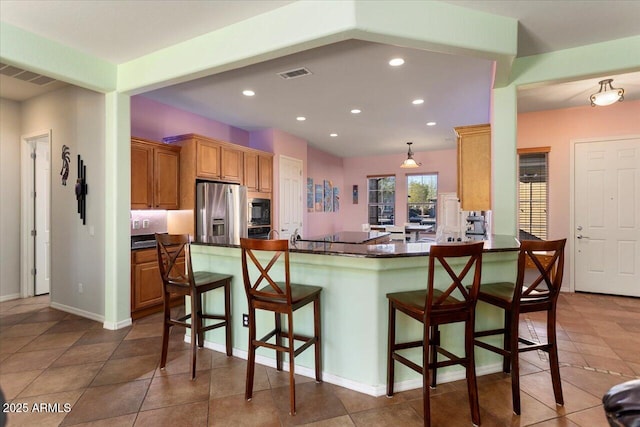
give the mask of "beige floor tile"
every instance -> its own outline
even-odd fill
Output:
[[[219,398],[227,396],[244,394],[246,382],[246,363],[242,364],[236,364],[226,367],[211,369],[211,375],[210,394],[211,398]],[[269,379],[266,372],[266,368],[260,364],[255,366],[253,392],[270,389]]]
[[[146,355],[120,359],[115,359],[105,362],[100,372],[96,375],[91,384],[92,387],[152,378],[157,366],[159,362],[159,355]]]
[[[142,380],[126,383],[88,388],[82,395],[71,411],[64,419],[62,425],[64,426],[122,416],[122,415],[133,414],[138,412],[149,387],[150,380]]]
[[[15,337],[36,336],[41,334],[51,327],[57,323],[54,321],[48,321],[50,322],[30,323],[22,323],[14,325],[4,330],[0,336],[3,340],[6,338]]]
[[[24,404],[28,411],[21,413],[16,413],[8,414],[8,427],[17,427],[22,426],[26,427],[41,426],[55,426],[59,425],[71,410],[82,394],[81,390],[72,391],[42,395],[26,398],[19,398],[13,401],[14,404]]]
[[[520,386],[523,391],[546,405],[560,414],[565,414],[589,408],[599,404],[600,400],[591,394],[586,392],[566,381],[561,381],[564,401],[564,405],[561,408],[556,405],[550,373],[548,371],[535,374],[528,375],[520,377]]]
[[[352,414],[351,419],[356,426],[369,427],[375,427],[392,426],[390,425],[409,427],[414,426],[418,427],[423,425],[423,421],[422,416],[418,414],[409,402],[405,402],[389,407],[376,408]],[[432,426],[437,426],[433,422]]]
[[[45,350],[11,354],[11,356],[4,360],[0,367],[0,373],[18,372],[37,369],[45,369],[51,365],[65,350],[64,348],[57,348],[55,349]]]
[[[187,373],[191,373],[191,350],[184,351],[180,351],[168,352],[166,366],[162,369],[158,366],[156,371],[156,375],[171,375]],[[210,351],[199,349],[196,355],[196,372],[201,371],[210,370],[212,365],[212,351]]]
[[[158,337],[162,336],[162,323],[143,323],[141,324],[135,324],[125,338],[125,340],[131,340],[143,338]]]
[[[605,413],[602,405],[600,405],[595,407],[571,414],[567,415],[568,419],[576,424],[581,427],[609,427],[609,423],[607,422]]]
[[[561,418],[557,418],[532,425],[532,427],[580,427],[565,417]]]
[[[19,352],[33,351],[65,347],[69,347],[75,343],[84,333],[84,331],[77,332],[73,332],[50,334],[44,334],[39,336],[28,344],[21,348]]]
[[[597,398],[601,398],[611,387],[625,381],[625,379],[620,377],[573,367],[561,367],[561,376],[563,383],[567,382],[591,394]]]
[[[133,340],[128,340],[122,341],[111,357],[113,359],[125,358],[129,357],[155,354],[160,355],[162,342],[160,337],[152,337],[150,338],[144,338]]]
[[[150,386],[141,408],[143,411],[160,408],[171,405],[176,405],[206,401],[209,399],[209,393],[210,371],[205,371],[200,373],[196,376],[195,380],[191,380],[189,374],[184,374],[155,377]]]
[[[4,374],[0,374],[0,387],[4,394],[6,401],[12,400],[43,372],[43,370],[34,370],[30,371],[24,371]]]
[[[102,362],[95,363],[48,369],[39,376],[27,387],[19,394],[19,397],[35,396],[85,388],[89,385],[102,366]]]
[[[124,415],[116,417],[93,421],[90,421],[85,423],[73,424],[74,427],[132,427],[134,424],[138,415],[137,413],[131,413],[133,414]]]
[[[329,419],[306,424],[307,427],[349,427],[356,426],[349,415],[344,415],[342,416]]]
[[[98,362],[102,362],[107,361],[118,345],[118,342],[105,342],[107,343],[102,343],[83,345],[75,345],[66,350],[51,366],[56,367]]]
[[[141,411],[138,416],[135,423],[135,427],[187,427],[191,426],[196,427],[206,426],[208,417],[208,402],[200,402],[182,405],[173,406],[146,411]]]
[[[1,342],[0,347],[0,354],[16,353],[22,348],[30,342],[34,340],[38,336],[23,336],[4,338],[0,338]]]
[[[336,417],[347,414],[346,410],[338,398],[333,391],[334,386],[327,383],[306,382],[301,384],[296,384],[295,390],[296,404],[296,412],[295,417],[289,416],[290,410],[290,388],[286,387],[272,388],[271,392],[281,420],[283,425],[303,424]]]
[[[214,426],[222,426],[226,425],[233,426],[272,426],[277,427],[281,425],[276,406],[269,390],[254,392],[252,401],[246,401],[243,394],[223,397],[210,400],[209,405],[209,425]]]

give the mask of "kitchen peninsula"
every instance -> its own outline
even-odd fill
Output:
[[[322,368],[324,381],[376,396],[384,395],[386,384],[386,361],[388,310],[387,293],[415,289],[424,289],[427,283],[428,253],[434,242],[363,244],[305,241],[300,240],[290,245],[290,265],[292,282],[322,286]],[[238,246],[195,244],[191,245],[194,270],[202,269],[233,275],[232,288],[234,355],[246,358],[248,331],[241,324],[242,313],[247,313],[247,304],[242,277],[240,250]],[[492,236],[485,241],[483,257],[482,283],[515,280],[518,241],[512,236]],[[454,324],[441,327],[443,343],[455,353],[461,353],[463,349],[463,326]],[[500,311],[481,303],[477,307],[477,328],[493,328],[501,325],[502,317]],[[501,371],[501,358],[493,353],[476,350],[477,375]],[[396,390],[403,390],[421,387],[421,377],[411,370],[398,366],[396,370]],[[415,322],[401,315],[398,319],[398,339],[421,338],[421,327]],[[303,308],[294,314],[296,333],[310,333],[312,324],[312,309]],[[302,353],[296,360],[296,373],[313,377],[313,355]],[[445,382],[464,378],[464,369],[449,367],[438,371],[438,380]],[[210,331],[205,337],[205,345],[223,352],[224,336],[218,331]],[[273,319],[270,314],[258,312],[258,335],[264,334],[272,327]],[[258,352],[258,363],[275,366],[275,355],[273,351]],[[221,297],[214,295],[204,303],[215,308],[221,306]],[[435,282],[446,288],[444,270],[437,270]],[[415,361],[420,361],[420,350],[411,356]]]
[[[298,239],[301,242],[321,242],[332,243],[355,244],[375,244],[388,242],[389,240],[390,233],[373,231],[366,232],[352,231],[345,231],[337,233],[315,237]]]

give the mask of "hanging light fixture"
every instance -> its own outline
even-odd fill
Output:
[[[419,167],[422,163],[417,163],[413,158],[413,153],[411,149],[412,142],[406,142],[409,147],[407,157],[400,166],[402,168],[415,168]]]
[[[620,88],[613,88],[612,83],[613,79],[606,79],[599,82],[600,86],[600,90],[590,96],[591,105],[592,107],[599,106],[607,106],[624,99],[624,89]]]

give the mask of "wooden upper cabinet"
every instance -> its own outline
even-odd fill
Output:
[[[259,187],[258,191],[265,192],[272,192],[273,174],[273,156],[269,155],[258,155]]]
[[[179,209],[180,188],[179,182],[180,172],[180,147],[173,146],[136,138],[131,140],[131,209]]]
[[[171,150],[163,148],[156,148],[154,154],[154,160],[155,182],[154,192],[155,208],[160,209],[179,209],[179,204],[180,193],[179,178],[180,164],[179,151]]]
[[[466,126],[454,128],[457,136],[458,195],[462,210],[469,211],[485,211],[491,209],[491,133],[490,124],[482,125]]]
[[[241,183],[243,182],[243,151],[223,146],[221,148],[221,170],[222,168],[221,178],[226,181]]]
[[[196,175],[201,178],[218,179],[221,177],[221,149],[220,145],[211,142],[198,140],[195,142],[196,146],[196,154],[195,158],[196,166]]]
[[[273,156],[266,154],[260,154],[253,152],[244,152],[244,184],[249,192],[272,192],[273,168]]]
[[[132,140],[131,147],[131,209],[151,209],[153,205],[153,149],[149,145],[137,143]]]

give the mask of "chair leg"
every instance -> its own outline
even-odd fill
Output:
[[[509,332],[511,340],[509,347],[511,366],[512,399],[513,403],[513,412],[517,415],[521,414],[520,394],[519,383],[519,361],[518,340],[519,332],[518,334],[519,323],[519,319],[517,315],[515,316],[509,311],[510,316],[509,317],[510,327]]]
[[[474,332],[475,326],[473,321],[467,321],[465,327],[465,353],[467,377],[468,396],[470,404],[472,423],[477,426],[480,426],[480,413],[475,365],[474,346]],[[471,319],[473,319],[474,313],[471,313]]]
[[[202,300],[201,294],[196,293],[192,298],[195,299],[197,311],[196,314],[197,323],[196,327],[198,342],[198,347],[204,347],[203,317],[202,319]],[[194,318],[192,314],[192,322]]]
[[[322,382],[322,375],[321,352],[321,333],[320,300],[320,295],[314,300],[314,325],[315,345],[314,343],[315,351],[315,376],[316,382]]]
[[[395,344],[395,307],[392,301],[389,299],[388,320],[388,338],[387,361],[387,396],[389,397],[393,396],[394,382],[394,361],[393,357]]]
[[[276,345],[280,347],[282,346],[282,338],[281,334],[282,330],[282,325],[281,314],[277,312],[274,313],[275,319],[275,325],[276,333],[275,337]],[[283,368],[283,356],[281,351],[276,351],[276,369],[281,372]]]
[[[190,299],[191,301],[191,323],[190,327],[191,331],[191,380],[195,380],[196,366],[196,358],[197,348],[196,346],[198,338],[199,333],[200,317],[197,311],[199,307],[198,300],[198,296],[192,294]]]
[[[163,326],[162,345],[161,356],[160,369],[165,368],[167,359],[168,347],[171,325],[169,322],[170,318],[170,307],[169,303],[170,299],[170,295],[168,292],[164,292],[164,297],[163,304],[164,308],[163,321]]]
[[[294,341],[293,318],[292,312],[287,313],[288,321],[288,340],[289,366],[290,397],[290,415],[296,415],[295,385],[295,364],[294,347],[295,349]]]
[[[429,331],[433,331],[433,327],[426,328],[426,324],[423,330],[423,338],[425,342],[423,346],[423,400],[424,426],[426,427],[430,426],[430,381],[430,375],[429,364],[433,363],[436,361],[431,359],[430,355],[432,355],[431,347],[428,343]],[[435,375],[435,366],[433,372]]]
[[[511,348],[511,314],[508,310],[504,310],[504,324],[503,345],[503,349],[507,350]],[[511,373],[511,358],[506,354],[503,358],[503,373]]]
[[[436,388],[437,378],[437,369],[435,365],[437,361],[437,348],[440,344],[440,335],[438,325],[433,325],[430,327],[431,341],[427,336],[425,340],[425,345],[429,346],[430,356],[430,360],[434,365],[431,376],[431,388]],[[428,370],[428,364],[425,364],[425,370]]]
[[[245,394],[245,400],[252,400],[253,383],[254,379],[255,359],[255,347],[254,342],[256,338],[256,334],[255,309],[249,307],[249,335],[248,349],[247,368],[247,372]]]
[[[547,326],[548,342],[550,346],[549,350],[548,350],[551,374],[555,400],[558,405],[564,405],[561,383],[557,346],[556,331],[556,326],[555,309],[553,309],[548,311],[547,322]]]
[[[232,333],[231,310],[230,287],[231,283],[229,278],[224,286],[225,300],[225,311],[224,315],[225,319],[225,328],[226,348],[226,352],[227,356],[232,356]]]

